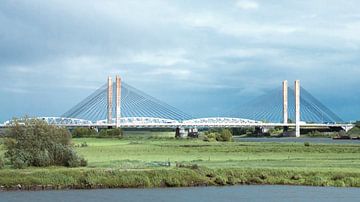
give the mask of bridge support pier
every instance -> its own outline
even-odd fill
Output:
[[[183,138],[187,136],[187,134],[185,128],[181,127],[177,127],[175,133],[175,138]]]
[[[284,126],[283,129],[283,133],[284,133],[288,132],[289,128],[288,126]]]
[[[354,125],[344,125],[346,126],[342,126],[342,129],[346,132],[347,132],[353,128],[354,128]]]
[[[263,126],[259,127],[255,127],[255,134],[259,136],[269,135],[269,133],[270,127],[266,127]]]

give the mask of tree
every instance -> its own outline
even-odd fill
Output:
[[[360,128],[360,121],[356,121],[355,123],[355,127]]]
[[[104,129],[100,130],[100,132],[98,136],[98,137],[103,138],[109,137],[114,138],[122,138],[123,136],[123,132],[121,128],[115,128],[113,129]]]
[[[72,137],[75,138],[92,137],[94,137],[98,135],[97,131],[91,128],[79,127],[75,128],[72,132]]]
[[[12,125],[6,134],[7,138],[4,143],[6,149],[5,156],[15,168],[23,168],[29,166],[43,167],[53,165],[72,167],[82,166],[86,166],[87,162],[84,158],[78,156],[71,146],[70,143],[71,139],[71,135],[67,129],[65,128],[49,125],[43,121],[35,119],[24,118],[22,121],[14,120]]]
[[[219,141],[223,141],[225,142],[232,141],[232,134],[230,130],[228,129],[222,129],[218,135],[216,136],[216,140]]]
[[[232,132],[228,129],[212,129],[206,132],[205,133],[205,137],[204,141],[210,141],[214,140],[219,141],[231,141],[233,140],[232,136]]]

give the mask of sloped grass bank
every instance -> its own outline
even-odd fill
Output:
[[[243,184],[291,185],[329,186],[352,187],[360,187],[360,173],[353,172],[327,171],[314,171],[283,169],[263,169],[241,168],[210,169],[205,167],[189,166],[190,167],[163,169],[139,170],[105,169],[94,168],[96,169],[69,168],[29,169],[18,170],[6,169],[0,171],[0,190],[41,190],[64,189],[80,189],[103,188],[141,188],[164,187],[216,186]]]

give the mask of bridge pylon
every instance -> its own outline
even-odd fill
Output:
[[[108,124],[112,124],[112,108],[113,96],[112,79],[109,75],[108,79],[107,90],[107,122]]]
[[[300,121],[301,123],[300,116],[300,80],[295,80],[294,92],[295,94],[295,135],[296,137],[300,137]]]
[[[116,78],[116,126],[117,128],[120,127],[121,110],[121,79],[119,75],[117,75]]]
[[[283,98],[283,123],[286,124],[288,123],[288,82],[289,81],[285,80],[283,82],[283,92],[282,90]]]

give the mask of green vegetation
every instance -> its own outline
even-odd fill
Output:
[[[253,136],[251,135],[255,134],[255,127],[243,127],[239,128],[232,128],[232,134],[235,136]]]
[[[158,132],[152,132],[145,136],[145,132],[125,131],[123,138],[76,138],[72,140],[76,152],[88,160],[88,166],[79,168],[68,168],[57,166],[43,168],[33,167],[22,169],[12,169],[9,161],[5,161],[5,166],[0,171],[0,187],[4,185],[4,189],[18,189],[20,184],[22,189],[50,189],[73,188],[103,188],[126,187],[161,187],[184,186],[217,185],[246,184],[281,184],[331,186],[349,186],[360,187],[360,144],[318,144],[312,143],[308,146],[304,143],[285,143],[233,142],[212,141],[208,142],[197,139],[174,139],[174,133],[164,132],[165,136]],[[0,144],[0,157],[5,151],[4,146]]]
[[[330,138],[334,137],[340,133],[336,132],[320,132],[316,130],[314,131],[312,131],[303,135],[303,137],[312,137],[316,138],[317,137],[326,138]]]
[[[107,138],[112,137],[121,138],[123,137],[123,133],[121,129],[117,128],[113,129],[101,130],[98,136],[98,137]]]
[[[360,146],[357,144],[317,144],[313,143],[310,147],[304,147],[304,143],[271,143],[249,142],[207,142],[200,140],[192,139],[152,138],[125,137],[122,139],[107,139],[89,138],[73,139],[75,144],[86,142],[88,147],[76,147],[77,152],[85,157],[89,162],[88,167],[96,168],[100,167],[107,168],[119,168],[130,169],[135,168],[148,169],[153,162],[165,162],[170,161],[173,166],[176,163],[189,163],[212,168],[246,167],[251,168],[298,168],[316,170],[328,169],[339,170],[356,171],[360,172]]]
[[[0,156],[0,168],[1,170],[4,166],[5,165],[4,160],[2,156]]]
[[[259,169],[261,168],[249,169],[241,168],[211,169],[200,167],[189,168],[187,167],[177,167],[169,169],[135,170],[107,169],[66,169],[62,168],[52,169],[28,169],[24,172],[19,173],[17,170],[5,170],[0,172],[1,183],[4,188],[13,189],[35,190],[48,189],[81,188],[123,188],[164,187],[196,186],[213,185],[255,184],[271,184],[302,185],[325,186],[347,186],[360,187],[360,173],[349,173],[338,171],[335,172],[286,170],[280,169]]]
[[[94,137],[101,138],[107,138],[111,137],[122,138],[123,136],[123,132],[120,128],[110,129],[103,129],[99,131],[99,132],[92,128],[78,127],[79,128],[75,128],[71,133],[74,138]]]
[[[232,136],[232,132],[228,129],[221,129],[217,130],[215,129],[211,129],[213,130],[206,131],[204,134],[204,141],[215,141],[228,142],[233,140]]]
[[[350,130],[349,130],[347,134],[352,137],[360,137],[360,121],[358,121],[355,123],[355,127]]]
[[[10,162],[14,168],[24,168],[30,166],[44,167],[53,165],[73,167],[82,166],[86,166],[87,162],[82,158],[78,156],[74,150],[70,147],[71,136],[67,129],[49,125],[43,121],[32,119],[25,119],[21,124],[15,120],[13,125],[8,132],[7,137],[4,142],[5,150],[5,156]]]
[[[78,127],[73,130],[72,130],[71,134],[73,138],[77,138],[90,137],[96,137],[98,133],[97,132],[95,129],[90,128],[86,127],[87,128],[83,127]]]

